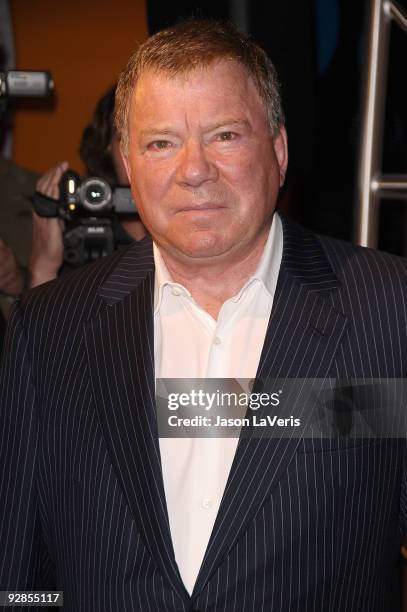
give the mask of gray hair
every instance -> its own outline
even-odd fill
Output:
[[[284,114],[281,101],[280,85],[275,67],[263,49],[248,36],[238,31],[233,25],[213,20],[200,20],[190,19],[161,31],[150,37],[132,54],[120,76],[117,87],[114,120],[123,153],[128,156],[129,137],[128,128],[131,99],[138,80],[144,71],[151,70],[171,76],[186,74],[194,69],[206,67],[220,59],[234,60],[243,66],[253,81],[264,105],[268,124],[272,134],[276,135],[284,124]]]

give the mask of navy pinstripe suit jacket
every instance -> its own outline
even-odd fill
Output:
[[[240,441],[207,551],[191,598],[185,590],[174,557],[165,502],[154,406],[153,322],[154,268],[151,241],[146,240],[30,293],[13,311],[3,357],[0,449],[0,589],[62,588],[69,612],[185,611],[387,611],[392,610],[400,542],[407,518],[403,440],[282,439]],[[407,264],[402,259],[314,235],[283,218],[284,239],[283,259],[258,373],[261,380],[277,377],[406,377],[407,366]]]

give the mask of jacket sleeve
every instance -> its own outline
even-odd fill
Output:
[[[12,311],[7,330],[0,371],[0,577],[0,590],[40,590],[47,587],[52,587],[50,557],[43,542],[40,526],[36,483],[39,423],[35,405],[36,399],[30,358],[22,322],[21,309],[17,303]]]

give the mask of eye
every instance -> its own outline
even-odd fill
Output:
[[[164,140],[157,140],[148,144],[147,147],[149,150],[156,151],[162,151],[171,148],[172,144],[170,141]]]
[[[222,132],[217,135],[217,139],[222,142],[226,142],[234,140],[237,138],[237,134],[235,132],[229,131],[224,131],[226,132]]]

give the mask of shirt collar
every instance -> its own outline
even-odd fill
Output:
[[[272,298],[274,296],[279,272],[282,260],[283,246],[283,233],[282,224],[279,214],[274,214],[267,241],[261,258],[257,268],[254,274],[248,281],[248,283],[255,279],[259,280]]]
[[[191,296],[190,292],[182,285],[173,281],[171,276],[163,259],[158,246],[154,241],[153,243],[153,249],[155,268],[155,277],[154,300],[154,315],[159,311],[161,304],[164,290],[166,286],[174,287],[178,287],[181,293],[185,295]]]
[[[262,256],[255,272],[248,280],[239,292],[232,299],[237,301],[248,286],[252,284],[256,280],[260,282],[272,298],[274,296],[283,253],[283,232],[281,219],[278,214],[274,214],[268,237],[263,252]],[[164,288],[168,286],[179,288],[180,292],[185,295],[191,297],[190,292],[182,285],[173,281],[163,259],[158,246],[153,242],[153,248],[155,267],[154,313],[155,314],[159,311],[162,299]]]

